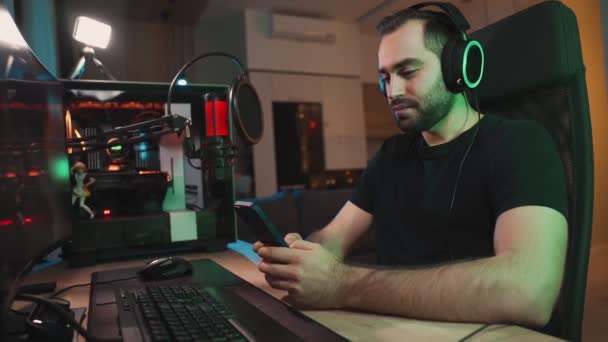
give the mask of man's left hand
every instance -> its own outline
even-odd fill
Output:
[[[263,247],[258,252],[259,256],[263,259],[258,266],[259,270],[264,273],[267,281],[274,288],[288,291],[289,295],[286,300],[293,304],[301,307],[320,308],[335,308],[341,305],[342,288],[344,281],[346,266],[334,255],[317,243],[310,242],[305,240],[297,240],[291,244],[290,248],[278,247]]]

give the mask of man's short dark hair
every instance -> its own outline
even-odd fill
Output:
[[[424,21],[424,43],[426,48],[434,53],[441,58],[441,54],[446,42],[450,39],[459,39],[460,33],[454,25],[448,15],[442,12],[422,10],[414,10],[408,8],[384,17],[378,24],[376,28],[381,36],[394,32],[407,22],[411,20],[420,20]]]

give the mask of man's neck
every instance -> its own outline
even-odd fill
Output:
[[[481,117],[474,109],[470,107],[464,97],[465,96],[457,96],[456,100],[449,113],[429,130],[422,132],[422,135],[427,145],[432,146],[443,144],[448,142],[458,137],[458,136],[472,127],[478,122]]]

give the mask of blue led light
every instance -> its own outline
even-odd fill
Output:
[[[139,148],[140,152],[139,155],[142,160],[146,160],[148,156],[147,148],[148,148],[147,144],[146,142],[142,142],[139,144]]]

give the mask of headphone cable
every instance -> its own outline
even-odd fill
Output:
[[[49,298],[55,298],[73,288],[89,286],[92,284],[90,283],[83,283],[81,284],[77,284],[66,287],[59,290],[53,293]],[[137,276],[131,276],[133,277],[122,278],[104,281],[94,283],[96,284],[94,285],[101,285],[108,284],[116,282],[125,281],[131,280],[140,278]]]
[[[449,211],[449,216],[451,217],[453,207],[462,171],[464,163],[474,143],[480,126],[481,114],[478,109],[477,113],[478,118],[471,142],[468,147],[460,163],[458,172],[450,204]],[[467,112],[468,114],[469,106],[467,97],[463,94],[463,95],[467,101]],[[476,106],[478,107],[476,96],[472,96],[475,98]]]
[[[509,322],[499,321],[495,322],[492,322],[484,324],[483,325],[467,335],[459,339],[458,342],[464,342],[466,341],[475,335],[479,333],[493,325],[511,325]]]
[[[479,111],[479,107],[477,103],[477,98],[473,95],[476,103],[478,118],[471,142],[468,147],[460,163],[452,196],[449,208],[448,215],[449,220],[451,220],[453,208],[463,167],[465,161],[476,139],[477,134],[479,129],[481,117],[481,113]],[[449,248],[449,252],[450,260],[452,261],[454,260],[453,249],[450,242],[448,242]],[[468,99],[465,93],[463,93],[466,102],[467,108],[467,116],[468,118],[469,108],[470,104],[468,103]]]

